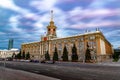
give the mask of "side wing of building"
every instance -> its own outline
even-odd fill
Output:
[[[39,49],[40,45],[40,42],[32,42],[30,43],[23,43],[21,46],[21,51],[22,53],[25,52],[25,54],[28,53],[30,53],[30,58],[32,59],[36,59],[34,60],[39,59],[40,51],[40,47]]]

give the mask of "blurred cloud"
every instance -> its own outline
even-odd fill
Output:
[[[6,8],[12,10],[13,10],[20,13],[27,13],[28,11],[28,10],[21,8],[16,5],[15,5],[13,0],[1,0],[0,3],[0,7]]]
[[[53,9],[55,4],[57,1],[58,0],[50,0],[52,1],[48,0],[44,0],[38,1],[40,0],[35,0],[34,2],[34,0],[30,2],[30,4],[33,8],[34,7],[39,10],[43,12],[52,10]]]
[[[40,40],[40,36],[45,34],[46,30],[46,26],[50,25],[49,24],[50,18],[50,10],[53,10],[54,12],[54,20],[55,24],[57,27],[57,36],[59,37],[63,37],[78,34],[85,31],[82,31],[86,29],[86,28],[91,29],[98,27],[104,29],[105,27],[106,31],[106,32],[103,31],[105,35],[111,42],[111,43],[115,43],[114,46],[116,47],[119,45],[116,45],[115,40],[110,39],[109,36],[112,35],[116,37],[114,38],[120,39],[119,36],[119,30],[117,30],[120,26],[120,8],[118,5],[119,0],[84,0],[86,1],[80,0],[77,1],[73,0],[32,0],[28,0],[27,7],[26,9],[25,6],[19,5],[16,3],[23,4],[18,1],[15,2],[14,0],[0,0],[0,10],[2,7],[2,11],[1,9],[0,12],[5,12],[4,17],[2,16],[0,16],[1,22],[0,21],[1,32],[0,30],[1,39],[8,39],[8,37],[4,35],[9,32],[12,36],[18,40],[17,44],[21,44],[22,42],[33,41],[38,41]],[[117,3],[117,7],[110,8],[112,7],[114,5],[110,3]],[[13,12],[6,12],[7,11],[5,10],[9,10],[13,11]],[[110,28],[113,28],[113,31],[109,31]],[[6,20],[5,23],[3,23],[4,21],[3,17]],[[110,7],[108,6],[106,5],[111,5]],[[16,45],[19,47],[20,47],[20,45]],[[69,6],[70,6],[70,8],[66,7]],[[13,14],[14,11],[16,14]],[[114,16],[114,21],[113,19]],[[64,2],[64,6],[63,4]],[[58,5],[59,3],[59,7]]]

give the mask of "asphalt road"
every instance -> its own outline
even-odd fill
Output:
[[[8,68],[0,67],[0,80],[61,80],[59,79],[58,79],[46,76],[38,74],[32,73],[25,71],[12,69]]]
[[[104,65],[92,64],[94,63],[90,64],[77,63],[73,63],[67,62],[69,63],[64,62],[66,63],[62,62],[58,62],[54,64],[49,64],[45,63],[45,64],[38,63],[34,63],[18,62],[6,62],[6,67],[16,69],[22,70],[30,72],[44,75],[57,78],[63,80],[120,80],[120,66],[110,66]],[[3,66],[3,62],[0,62],[0,66]]]

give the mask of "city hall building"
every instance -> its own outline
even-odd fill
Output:
[[[98,62],[100,61],[104,61],[110,59],[113,52],[112,46],[105,37],[102,32],[98,29],[95,30],[97,31],[91,32],[86,31],[85,33],[72,36],[70,36],[62,38],[58,38],[56,32],[57,28],[54,24],[53,17],[53,11],[51,11],[51,19],[49,25],[45,28],[47,28],[47,34],[45,36],[41,36],[41,41],[37,42],[23,43],[21,46],[21,52],[29,53],[27,52],[29,52],[31,56],[31,59],[40,60],[44,60],[45,58],[45,54],[48,50],[48,52],[52,61],[54,50],[55,52],[55,47],[57,48],[58,56],[59,60],[62,61],[62,58],[64,46],[66,46],[68,53],[68,57],[69,61],[71,61],[72,49],[72,48],[75,43],[76,49],[77,47],[78,61],[82,62],[85,61],[85,55],[87,47],[88,44],[89,46],[91,56],[91,60],[98,61]]]

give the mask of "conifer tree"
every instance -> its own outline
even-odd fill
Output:
[[[68,52],[66,46],[64,46],[63,55],[62,54],[63,61],[68,61]]]
[[[119,51],[120,49],[115,49],[113,54],[112,57],[114,62],[115,62],[119,61],[120,57],[120,52]]]
[[[14,52],[12,55],[12,59],[13,59],[17,56],[16,55]]]
[[[30,54],[31,53],[27,52],[26,57],[26,59],[30,59]]]
[[[45,55],[45,60],[50,60],[50,54],[49,56],[48,50]]]
[[[72,61],[77,61],[78,60],[77,49],[75,45],[75,43],[72,49]]]
[[[23,51],[22,55],[22,59],[25,59],[25,51]]]
[[[58,61],[58,54],[56,46],[55,49],[53,56],[53,61]]]
[[[21,57],[21,49],[20,51],[16,56],[17,59],[21,59],[22,55]]]

